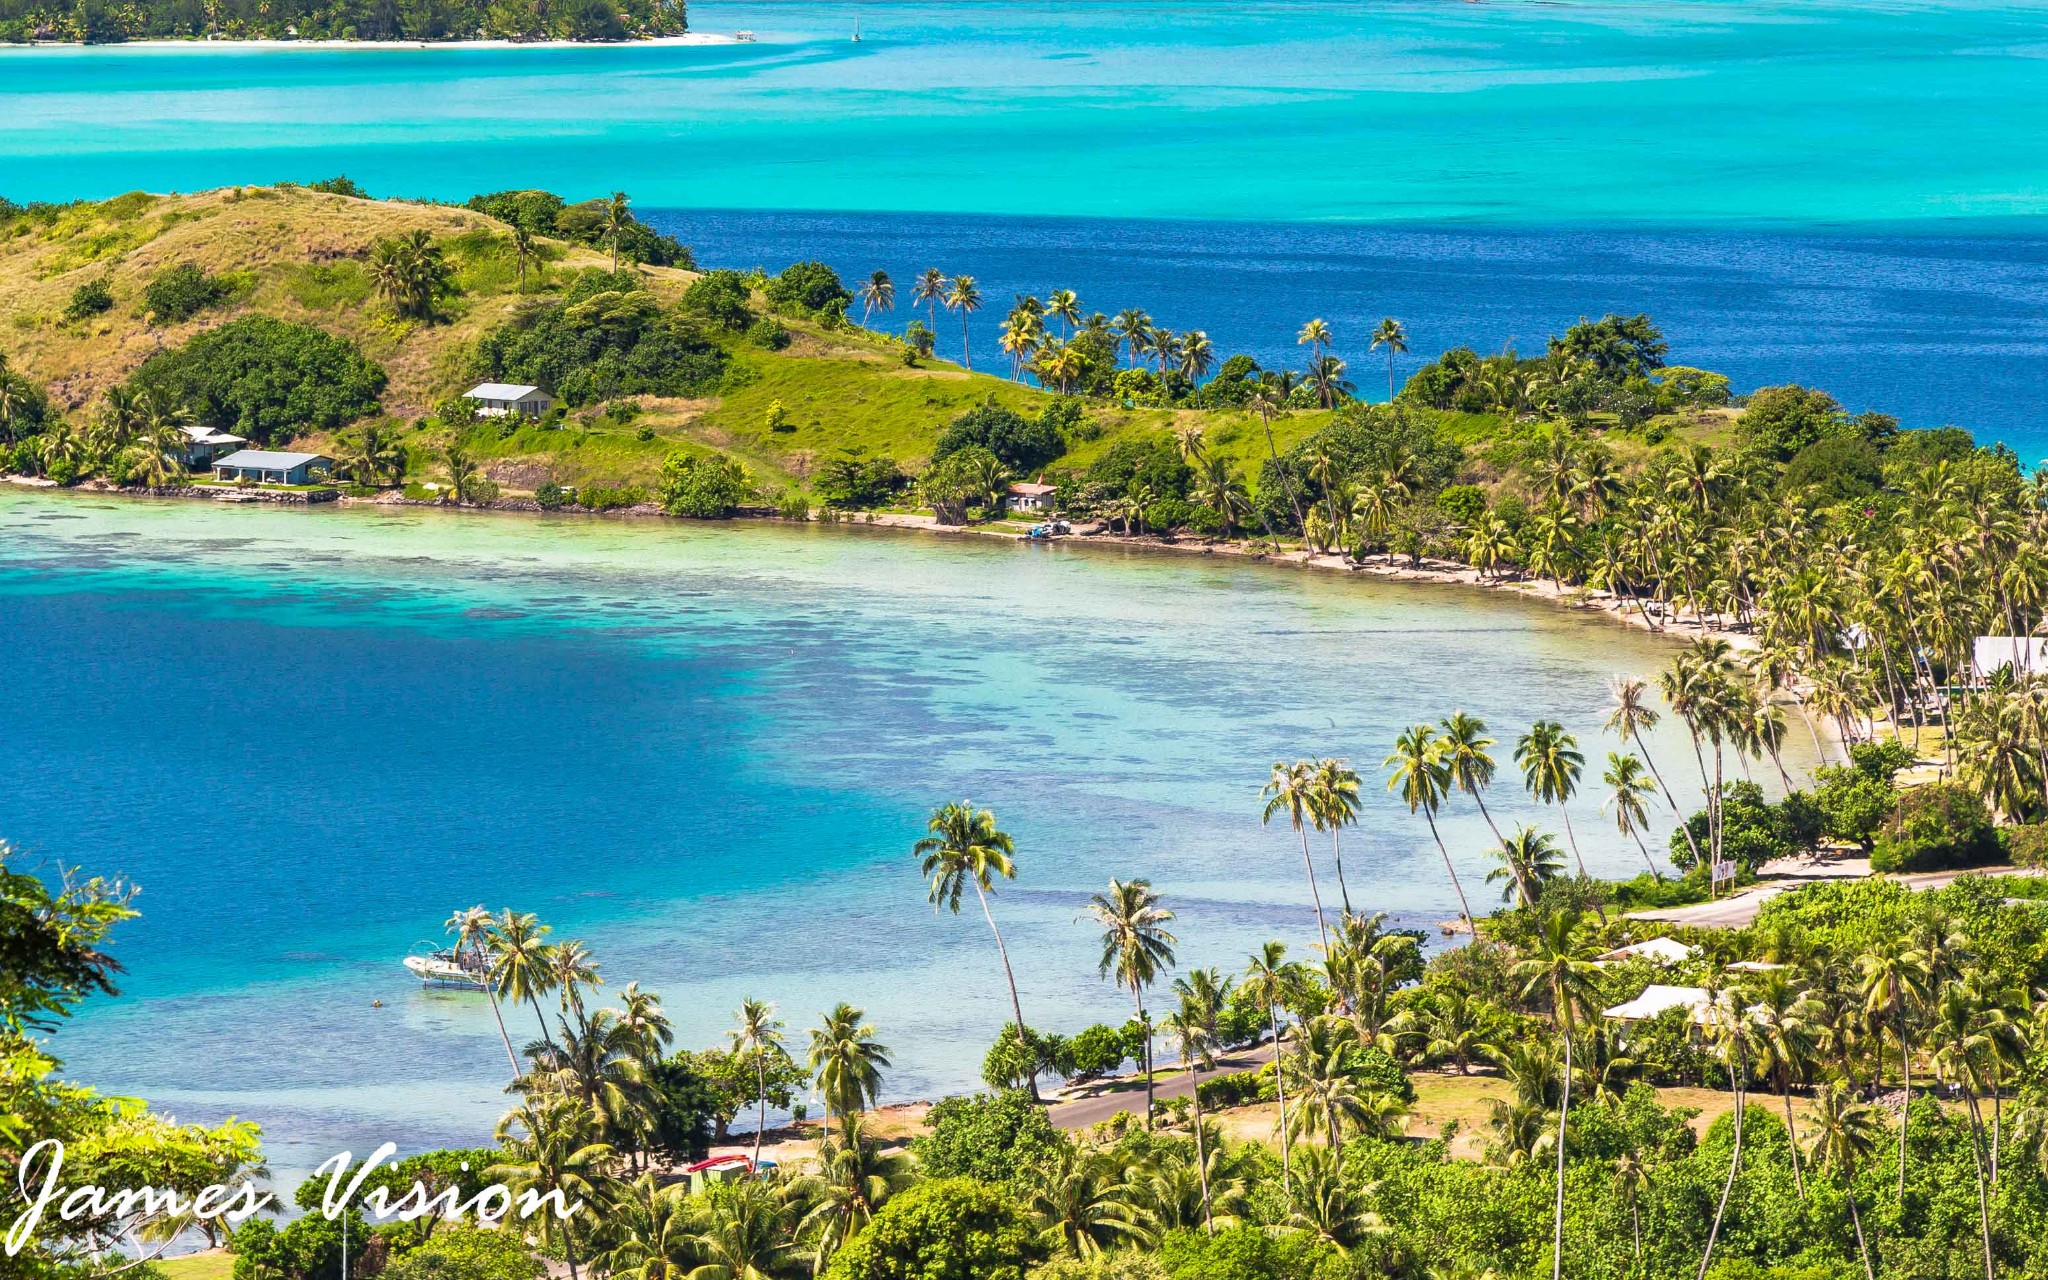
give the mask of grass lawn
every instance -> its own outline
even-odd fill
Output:
[[[203,1253],[161,1260],[154,1265],[170,1280],[232,1280],[234,1257],[223,1251],[210,1251]]]

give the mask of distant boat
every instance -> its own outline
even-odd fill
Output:
[[[427,986],[475,990],[483,990],[486,986],[486,968],[482,956],[475,951],[460,951],[449,949],[440,949],[405,956],[403,966]]]
[[[859,16],[856,11],[851,42],[860,42],[862,38],[860,33]]]

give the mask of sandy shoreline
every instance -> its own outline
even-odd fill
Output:
[[[10,49],[47,50],[234,51],[307,50],[344,51],[499,50],[559,50],[638,47],[680,47],[742,44],[734,35],[692,32],[680,35],[615,41],[581,41],[559,40],[521,41],[494,39],[431,41],[386,41],[323,39],[291,40],[246,39],[147,39],[88,45],[71,41],[35,41],[14,45],[0,44],[0,53]]]

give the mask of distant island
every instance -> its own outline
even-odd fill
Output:
[[[251,0],[141,0],[115,5],[104,0],[0,0],[0,43],[45,42],[103,44],[145,40],[324,42],[608,42],[683,36],[687,29],[685,0],[314,0],[307,4],[273,5]]]

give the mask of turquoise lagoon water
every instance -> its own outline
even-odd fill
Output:
[[[974,1084],[981,1049],[1009,1015],[981,922],[930,913],[909,849],[931,804],[963,796],[993,807],[1018,841],[1021,879],[997,898],[1031,1019],[1068,1030],[1126,1007],[1094,974],[1094,933],[1074,918],[1110,875],[1152,877],[1179,911],[1182,961],[1236,969],[1256,942],[1278,935],[1305,954],[1314,927],[1291,834],[1259,824],[1257,792],[1271,760],[1311,753],[1348,755],[1365,775],[1363,820],[1345,843],[1352,901],[1426,927],[1456,912],[1427,830],[1385,792],[1379,763],[1401,725],[1466,707],[1507,736],[1540,715],[1563,719],[1598,763],[1605,678],[1662,664],[1670,645],[1605,619],[1492,593],[1280,570],[1237,561],[883,532],[464,516],[422,511],[232,509],[0,491],[0,630],[10,650],[10,779],[0,791],[0,830],[39,859],[132,877],[145,915],[121,931],[126,993],[64,1030],[56,1046],[79,1076],[196,1118],[239,1112],[268,1125],[281,1167],[305,1169],[341,1145],[478,1140],[501,1109],[502,1056],[480,999],[420,991],[396,961],[460,905],[531,909],[595,948],[613,985],[633,978],[662,993],[686,1045],[717,1040],[743,995],[775,999],[795,1029],[841,998],[866,1006],[896,1058],[889,1095],[910,1098]],[[1622,874],[1641,864],[1589,799],[1574,815],[1589,868]],[[1483,825],[1460,805],[1444,828],[1476,906],[1487,902]],[[1505,777],[1494,798],[1502,821],[1540,818]],[[1684,743],[1664,732],[1655,743],[1676,782]]]

